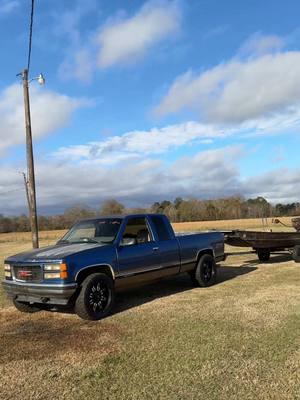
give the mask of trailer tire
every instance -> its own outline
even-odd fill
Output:
[[[33,305],[32,305],[28,303],[19,302],[18,300],[14,299],[13,298],[13,303],[16,309],[21,312],[26,313],[34,313],[40,311],[41,309],[40,307]]]
[[[298,263],[300,263],[300,245],[296,245],[293,250],[292,256],[294,261]]]
[[[265,262],[269,261],[270,257],[270,250],[266,249],[258,249],[257,252],[258,257],[260,262]]]
[[[216,283],[217,273],[217,269],[215,261],[213,256],[209,254],[203,254],[198,261],[196,269],[191,273],[191,277],[192,281],[196,286],[201,287],[207,287],[211,286]]]
[[[80,292],[75,303],[75,313],[81,318],[87,320],[99,320],[110,314],[114,304],[115,293],[113,280],[105,273],[93,273],[85,278],[81,285]]]

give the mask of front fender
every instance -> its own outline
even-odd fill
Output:
[[[80,279],[79,278],[81,274],[84,274],[85,276],[90,274],[88,273],[90,270],[90,273],[97,272],[101,272],[103,271],[107,273],[108,270],[113,280],[115,280],[115,273],[111,265],[109,264],[92,264],[94,265],[89,265],[82,268],[78,270],[75,276],[75,280],[77,283]]]

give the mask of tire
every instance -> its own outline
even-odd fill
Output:
[[[20,302],[14,299],[13,302],[14,305],[18,311],[25,313],[33,313],[37,312],[41,310],[42,309],[37,306],[33,305],[26,303]]]
[[[82,282],[79,295],[78,296],[75,303],[75,313],[81,318],[87,320],[99,320],[110,314],[114,304],[114,284],[112,279],[107,275],[103,273],[95,273],[90,275]]]
[[[261,262],[265,262],[269,261],[270,257],[270,250],[266,249],[258,249],[257,252],[258,257]]]
[[[300,245],[296,245],[293,250],[292,256],[294,261],[298,263],[300,263]]]
[[[205,254],[200,257],[200,258],[197,264],[197,266],[195,270],[191,275],[192,282],[197,286],[200,287],[207,287],[211,286],[216,283],[217,273],[217,269],[215,261],[213,256],[209,254]]]

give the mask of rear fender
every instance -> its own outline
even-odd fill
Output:
[[[201,249],[197,254],[196,264],[197,266],[199,259],[200,261],[201,256],[205,254],[209,254],[215,258],[214,250],[211,248],[207,248],[205,249]]]

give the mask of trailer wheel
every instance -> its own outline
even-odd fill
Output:
[[[270,250],[266,249],[258,249],[257,252],[258,257],[261,262],[264,262],[269,261],[270,257]]]
[[[207,287],[211,286],[216,283],[217,271],[216,264],[213,256],[209,254],[205,254],[200,257],[200,258],[197,264],[196,270],[191,273],[192,282],[197,286],[203,287]]]
[[[114,284],[112,279],[107,275],[103,273],[95,273],[86,277],[84,281],[82,282],[80,292],[75,303],[75,313],[81,318],[87,320],[99,320],[107,316],[112,310],[114,302]]]
[[[33,313],[37,312],[41,310],[38,306],[32,305],[28,303],[26,303],[20,302],[15,299],[14,298],[13,303],[14,305],[17,310],[21,312],[28,313]]]
[[[293,250],[292,256],[294,261],[298,263],[300,262],[300,245],[296,245]]]

